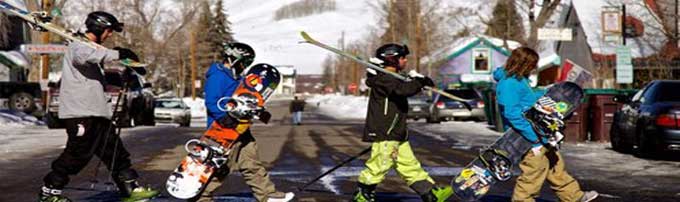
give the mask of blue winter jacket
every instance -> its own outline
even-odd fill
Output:
[[[526,78],[508,77],[503,67],[498,67],[493,74],[494,78],[497,82],[496,89],[496,94],[503,121],[504,129],[508,129],[511,127],[533,143],[533,146],[538,146],[543,145],[538,141],[538,136],[533,130],[529,122],[524,118],[523,113],[532,107],[537,100],[546,92],[544,91],[535,91],[530,87],[529,80]]]
[[[205,104],[207,111],[207,125],[209,128],[213,121],[218,120],[226,115],[226,113],[218,108],[218,104],[223,105],[232,95],[240,83],[240,77],[233,75],[233,71],[223,66],[223,64],[217,63],[213,63],[210,67],[206,74],[206,80],[204,88],[205,96]],[[221,98],[225,98],[221,102]]]

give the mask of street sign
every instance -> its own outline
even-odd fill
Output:
[[[538,39],[541,40],[548,40],[567,41],[571,41],[573,37],[572,36],[572,29],[568,28],[539,28],[538,31]]]
[[[40,54],[61,54],[65,53],[67,48],[65,45],[57,44],[23,44],[22,47],[23,51],[27,53]]]
[[[616,50],[616,62],[617,60],[616,69],[616,82],[620,84],[628,84],[633,83],[633,72],[632,57],[631,48],[624,46],[619,46]]]
[[[622,27],[623,15],[621,9],[618,7],[611,7],[607,6],[602,8],[601,19],[602,33],[602,37],[605,42],[618,42],[622,40],[621,34],[622,32]]]
[[[465,83],[480,82],[490,82],[493,80],[490,74],[461,74],[460,81]]]

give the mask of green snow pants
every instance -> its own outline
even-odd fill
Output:
[[[584,194],[581,190],[577,181],[566,172],[563,157],[555,150],[549,150],[542,146],[540,155],[535,155],[531,150],[527,152],[519,166],[522,172],[517,180],[512,197],[512,202],[535,202],[534,198],[539,196],[540,190],[545,180],[547,180],[551,188],[555,193],[561,202],[574,202],[579,200]]]
[[[420,162],[416,159],[408,141],[401,142],[397,141],[380,141],[372,143],[371,156],[366,162],[366,167],[360,174],[358,178],[359,182],[366,185],[374,185],[379,183],[383,180],[390,169],[394,168],[401,178],[405,180],[409,186],[415,190],[419,194],[423,194],[428,192],[434,184],[434,180],[429,175],[421,166]]]

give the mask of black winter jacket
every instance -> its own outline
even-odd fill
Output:
[[[367,111],[366,124],[364,130],[363,141],[368,142],[392,140],[395,141],[404,141],[408,140],[408,133],[406,125],[406,117],[408,110],[408,103],[407,98],[420,92],[423,86],[419,81],[415,80],[404,82],[390,75],[379,73],[374,76],[369,76],[366,81],[367,86],[370,87],[368,108]]]

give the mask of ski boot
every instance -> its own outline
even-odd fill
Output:
[[[131,192],[130,192],[130,196],[121,198],[121,201],[126,202],[134,202],[147,199],[150,199],[157,196],[159,193],[159,191],[150,188],[140,187],[142,186],[134,188]]]
[[[133,202],[152,198],[158,195],[159,191],[150,188],[144,187],[139,185],[136,179],[138,178],[136,171],[130,169],[119,173],[115,176],[117,176],[114,181],[118,188],[121,196],[121,201],[126,202]]]
[[[375,191],[376,185],[367,185],[360,183],[358,185],[358,190],[354,193],[353,202],[376,202],[376,195]]]
[[[423,202],[443,202],[447,200],[454,192],[451,186],[446,186],[442,187],[435,187],[431,189],[428,193],[421,196]]]
[[[43,185],[41,193],[39,195],[39,202],[72,202],[71,200],[66,197],[61,195],[62,194],[62,190],[58,189],[49,188]]]

